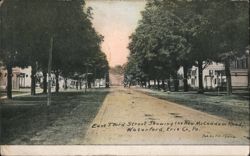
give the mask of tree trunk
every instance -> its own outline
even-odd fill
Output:
[[[184,77],[183,81],[184,87],[183,85],[184,89],[184,92],[187,92],[188,90],[188,84],[187,80],[188,76],[187,77],[188,70],[187,66],[184,65],[183,68]]]
[[[227,83],[227,94],[230,95],[232,94],[232,89],[231,76],[230,67],[230,63],[228,59],[225,61],[225,72]]]
[[[154,78],[154,87],[152,88],[156,88],[156,80]]]
[[[91,88],[91,81],[88,81],[88,88]]]
[[[76,82],[76,88],[78,91],[78,79]]]
[[[47,94],[47,72],[45,71],[43,71],[43,93],[46,94]]]
[[[162,89],[165,91],[166,90],[165,85],[165,83],[163,79],[162,82]]]
[[[198,72],[199,86],[198,93],[203,94],[204,93],[203,80],[203,66],[202,68],[203,63],[202,62],[204,61],[198,61]]]
[[[247,58],[248,66],[248,90],[250,94],[250,54],[248,52],[248,60]]]
[[[160,90],[160,82],[157,78],[157,89]]]
[[[104,87],[109,88],[110,86],[109,82],[110,84],[109,76],[109,72],[107,72],[106,77],[106,86]],[[130,80],[129,86],[130,88],[131,82]]]
[[[82,90],[82,80],[80,78],[79,82],[80,90]]]
[[[67,90],[68,88],[67,82],[67,78],[65,78],[64,81],[64,89]]]
[[[171,82],[169,77],[168,80],[168,90],[171,91]]]
[[[8,64],[7,67],[7,89],[6,87],[7,91],[7,97],[8,99],[12,99],[12,65]]]
[[[31,95],[35,95],[36,93],[36,67],[34,66],[32,66],[31,73]]]
[[[177,70],[176,70],[173,75],[174,83],[174,90],[177,92],[179,89],[179,81],[177,75]]]
[[[59,72],[57,71],[55,72],[56,84],[56,93],[60,92],[59,91]]]
[[[148,88],[151,88],[150,80],[148,80]]]

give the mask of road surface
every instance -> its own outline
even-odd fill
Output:
[[[245,144],[245,145],[249,144],[249,138],[248,127],[238,122],[229,121],[225,119],[202,112],[164,100],[158,99],[133,90],[134,89],[126,89],[117,87],[112,89],[112,90],[106,97],[103,104],[94,120],[89,127],[83,141],[84,144]]]

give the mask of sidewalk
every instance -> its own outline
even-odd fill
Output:
[[[18,97],[31,95],[30,90],[30,88],[26,89],[13,90],[12,97]],[[44,91],[40,88],[36,88],[36,94],[39,94],[43,92]],[[3,95],[5,96],[0,96],[0,99],[5,100],[3,99],[7,99],[7,95]],[[14,93],[17,92],[19,93]]]

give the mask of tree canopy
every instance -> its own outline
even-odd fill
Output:
[[[129,61],[125,72],[132,75],[138,79],[149,80],[165,80],[170,78],[174,81],[178,79],[177,71],[181,65],[184,69],[184,90],[187,90],[187,68],[189,68],[193,65],[197,66],[199,70],[199,91],[203,93],[202,70],[212,61],[225,63],[226,68],[225,56],[242,55],[242,53],[249,43],[249,37],[248,33],[249,23],[249,17],[248,13],[249,9],[249,1],[240,1],[222,0],[218,1],[214,0],[205,1],[201,0],[167,0],[154,0],[152,1],[148,1],[145,9],[142,13],[142,20],[140,20],[138,26],[135,31],[130,37],[131,41],[128,47],[130,51]],[[178,82],[175,82],[175,90],[178,90]]]
[[[46,74],[48,63],[49,50],[52,48],[53,61],[52,62],[52,70],[56,73],[60,74],[66,77],[76,73],[80,74],[85,73],[86,66],[90,66],[98,69],[107,71],[108,65],[105,54],[101,52],[100,44],[103,40],[102,36],[96,32],[91,23],[91,9],[85,7],[85,3],[84,0],[4,0],[1,6],[1,38],[1,44],[0,49],[1,59],[6,67],[9,66],[11,68],[15,66],[21,67],[30,66],[32,67],[32,80],[35,81],[35,73],[39,70]],[[53,37],[53,46],[50,42]],[[32,83],[34,89],[35,82]],[[12,71],[8,70],[10,74]]]

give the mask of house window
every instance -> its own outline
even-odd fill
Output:
[[[236,69],[236,61],[231,61],[231,65],[230,65],[232,69]]]
[[[241,65],[240,60],[237,60],[237,69],[240,69],[241,67]]]
[[[215,79],[214,82],[215,86],[217,83],[217,79]]]
[[[215,70],[215,75],[220,76],[221,74],[221,76],[225,75],[225,70]]]
[[[242,61],[242,67],[243,69],[247,69],[248,65],[247,67],[247,58],[243,58]]]
[[[194,76],[196,75],[196,70],[192,70],[191,75]]]
[[[209,75],[212,76],[213,74],[213,70],[209,70]]]
[[[195,85],[195,79],[193,77],[191,80],[191,84],[194,85]]]
[[[247,57],[246,60],[246,70],[248,67],[248,63],[249,65],[248,59]]]
[[[247,69],[248,64],[247,59],[248,58],[241,58],[243,59],[239,59],[235,62],[237,62],[237,68],[235,69]]]

